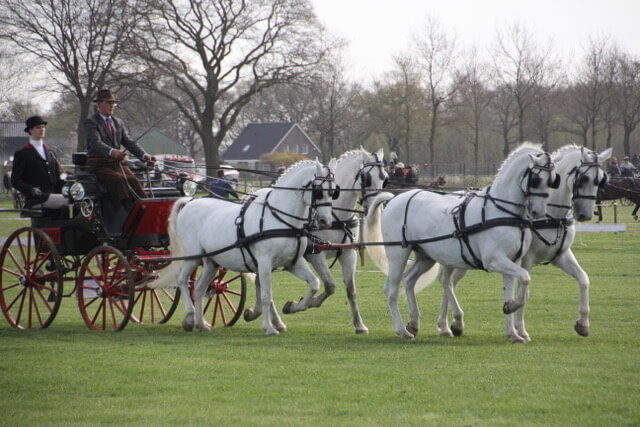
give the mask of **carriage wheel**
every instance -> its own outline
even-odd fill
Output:
[[[38,229],[27,227],[16,230],[7,238],[0,254],[0,305],[7,320],[14,328],[25,329],[44,329],[52,323],[59,309],[63,293],[63,277],[60,258],[54,244],[47,234]]]
[[[630,199],[623,197],[624,198],[620,198],[620,204],[625,207],[632,205],[632,201]]]
[[[244,274],[230,272],[220,267],[215,277],[208,287],[203,303],[203,314],[205,321],[209,321],[212,327],[219,325],[228,327],[234,325],[243,313],[246,296],[246,278]],[[193,285],[200,267],[192,274],[190,281],[190,289],[193,294]]]
[[[132,270],[124,255],[118,250],[109,246],[103,246],[94,249],[89,253],[83,262],[77,277],[77,296],[80,312],[87,326],[93,330],[105,330],[110,329],[116,331],[124,329],[130,319],[133,308],[135,285]]]
[[[180,292],[178,288],[158,289],[154,289],[144,286],[140,288],[136,288],[135,309],[133,312],[132,320],[138,323],[144,323],[146,320],[152,324],[162,324],[167,322],[173,315],[178,305],[180,298]]]

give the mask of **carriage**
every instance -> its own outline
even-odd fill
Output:
[[[21,210],[22,216],[30,218],[32,225],[14,231],[6,240],[0,252],[0,306],[8,322],[15,328],[40,329],[48,327],[54,321],[63,299],[75,295],[82,318],[90,329],[121,331],[131,321],[135,323],[165,323],[170,319],[180,300],[180,290],[176,287],[154,289],[149,286],[171,262],[171,255],[168,249],[167,219],[174,203],[179,197],[195,193],[196,183],[182,177],[174,188],[155,188],[152,197],[136,201],[127,212],[113,212],[110,203],[103,203],[105,192],[95,175],[86,170],[86,154],[77,152],[73,156],[74,174],[66,179],[63,191],[73,202],[69,207],[58,210]],[[220,269],[208,286],[204,311],[212,326],[220,325],[231,326],[239,319],[245,302],[246,281],[244,276]],[[190,282],[197,276],[195,271]]]

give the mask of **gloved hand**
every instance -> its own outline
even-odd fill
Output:
[[[111,157],[112,157],[119,161],[123,161],[124,160],[126,155],[124,151],[117,149],[113,149],[111,153]]]
[[[39,188],[35,188],[35,186],[32,190],[32,195],[35,197],[40,197],[42,196],[42,192]]]
[[[146,153],[143,157],[143,159],[149,167],[149,168],[153,168],[155,166],[156,160],[155,156],[147,154]]]

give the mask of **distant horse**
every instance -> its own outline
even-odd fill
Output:
[[[616,177],[614,178],[609,178],[608,182],[598,191],[596,200],[597,208],[598,221],[602,221],[602,209],[600,205],[602,201],[613,200],[624,198],[626,198],[636,205],[632,213],[634,220],[638,221],[638,212],[640,208],[640,178],[622,177]]]

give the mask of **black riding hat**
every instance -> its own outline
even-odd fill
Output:
[[[41,124],[47,125],[48,123],[49,122],[43,120],[42,117],[38,116],[33,116],[28,118],[25,122],[26,126],[24,130],[25,132],[29,132],[30,129]]]

